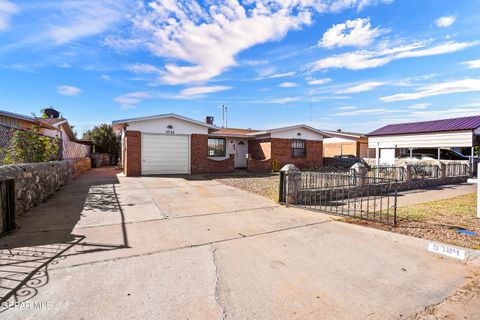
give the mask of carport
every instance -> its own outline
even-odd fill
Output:
[[[478,157],[478,147],[480,144],[480,115],[467,117],[409,123],[393,124],[385,126],[367,134],[369,147],[376,150],[375,155],[377,166],[382,163],[393,164],[395,158],[402,153],[412,155],[415,149],[421,148],[438,149],[438,159],[440,159],[440,149],[447,149],[466,148],[470,151],[465,154],[469,156],[473,163],[475,155]]]

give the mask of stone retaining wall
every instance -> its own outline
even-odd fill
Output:
[[[44,201],[50,197],[70,180],[91,168],[91,162],[90,158],[82,158],[78,159],[73,159],[40,163],[35,163],[19,164],[0,166],[0,179],[15,179],[15,187],[16,205],[15,212],[17,216]],[[4,225],[0,220],[0,232],[3,230],[2,225]]]

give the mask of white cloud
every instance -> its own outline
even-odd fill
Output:
[[[272,79],[288,77],[294,76],[297,73],[293,72],[287,72],[283,73],[277,73],[271,74],[264,76],[256,78],[256,80],[267,79]]]
[[[381,97],[380,100],[388,102],[397,101],[414,100],[432,96],[455,93],[470,92],[480,92],[480,79],[465,79],[463,80],[453,81],[449,82],[437,83],[426,86],[419,88],[417,92],[409,93],[404,93],[396,94],[389,96]]]
[[[284,104],[301,100],[301,98],[299,97],[285,97],[283,98],[279,98],[270,100],[270,103],[279,104]]]
[[[311,85],[318,85],[325,84],[331,81],[331,79],[329,78],[324,78],[320,79],[313,79],[308,81],[308,84]]]
[[[279,84],[279,87],[284,88],[288,88],[297,87],[298,85],[297,83],[291,82],[284,82]]]
[[[256,66],[268,64],[268,61],[266,60],[254,60],[246,59],[241,62],[242,64],[252,66]]]
[[[332,115],[341,116],[351,116],[372,115],[382,115],[386,113],[396,113],[405,112],[401,110],[394,110],[382,108],[376,108],[374,109],[361,109],[335,113]]]
[[[152,97],[149,93],[141,91],[137,91],[120,96],[113,99],[116,102],[120,104],[122,109],[127,109],[136,108],[137,104],[141,102],[146,99],[150,99]]]
[[[101,77],[103,80],[110,81],[111,79],[111,77],[109,75],[103,74],[102,73]]]
[[[385,4],[389,4],[393,2],[393,0],[339,0],[337,1],[319,1],[321,5],[328,9],[329,11],[336,12],[351,8],[357,8],[358,12],[369,6],[373,6],[381,3]]]
[[[19,7],[13,3],[7,0],[0,0],[0,31],[8,29],[10,25],[10,22],[11,16],[19,12]]]
[[[199,86],[195,87],[192,87],[181,90],[177,98],[191,98],[195,97],[202,96],[209,93],[219,92],[232,89],[232,87],[226,86]]]
[[[201,83],[219,75],[229,68],[237,65],[235,58],[239,53],[255,45],[280,40],[291,30],[295,30],[311,24],[314,12],[336,12],[350,8],[362,9],[368,6],[392,1],[366,0],[301,0],[279,1],[266,0],[256,1],[245,1],[245,6],[236,1],[209,1],[207,5],[202,5],[203,2],[193,0],[187,1],[150,1],[137,1],[138,9],[130,15],[133,28],[129,38],[109,38],[108,44],[120,49],[143,46],[156,56],[174,60],[164,66],[165,73],[159,76],[162,83],[171,84]]]
[[[448,27],[452,25],[456,20],[457,19],[453,16],[445,16],[438,18],[435,22],[435,24],[439,27]]]
[[[383,82],[366,82],[358,85],[337,91],[336,93],[341,93],[339,94],[346,93],[358,93],[365,92],[373,90],[378,87],[383,86],[387,83]]]
[[[342,106],[337,108],[339,110],[351,110],[358,109],[354,106]]]
[[[109,29],[123,18],[122,10],[123,6],[123,1],[107,0],[98,1],[82,0],[64,1],[54,5],[56,9],[56,14],[49,16],[46,34],[49,39],[52,39],[55,44],[63,44],[74,41],[80,38],[96,35],[104,32]]]
[[[71,65],[67,63],[63,63],[58,66],[63,69],[67,69],[71,68]]]
[[[480,68],[480,59],[476,59],[478,60],[473,60],[462,62],[465,64],[466,64],[469,69],[476,69]]]
[[[79,95],[82,91],[81,89],[76,87],[65,85],[61,85],[57,87],[57,92],[62,95],[69,96],[74,96]]]
[[[334,68],[344,68],[352,70],[358,70],[377,67],[385,65],[394,60],[408,58],[430,56],[451,53],[463,50],[472,46],[478,45],[478,42],[457,42],[452,41],[432,46],[428,46],[425,42],[418,42],[403,46],[388,48],[377,51],[372,51],[362,50],[335,55],[316,61],[306,67],[312,71],[324,70]]]
[[[331,49],[331,48],[348,46],[360,47],[364,47],[369,45],[373,42],[375,38],[387,32],[388,31],[377,27],[372,29],[369,18],[364,19],[358,18],[354,20],[348,20],[343,23],[334,25],[323,34],[322,40],[318,42],[318,46]]]
[[[409,109],[418,109],[416,110],[421,109],[419,110],[425,109],[432,104],[430,103],[417,103],[419,104],[414,104],[406,107]]]
[[[131,64],[126,66],[126,69],[135,73],[161,73],[161,69],[160,69],[157,67],[150,64],[145,64],[137,63],[135,64]]]

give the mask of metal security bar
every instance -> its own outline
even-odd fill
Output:
[[[465,176],[469,176],[470,174],[470,169],[468,164],[460,163],[450,163],[446,164],[446,176],[449,177]]]
[[[401,181],[405,181],[405,169],[404,167],[394,166],[384,166],[380,165],[382,166],[371,166],[369,169],[368,176],[373,178],[373,177],[377,178],[390,179]]]
[[[362,177],[351,174],[333,173],[326,173],[311,171],[306,171],[298,174],[295,179],[297,179],[294,199],[294,203],[289,204],[317,211],[333,214],[379,222],[395,226],[397,222],[396,212],[397,202],[397,181],[393,179],[389,179],[374,177]],[[285,202],[288,196],[287,185],[291,185],[286,181],[280,181],[281,192],[280,200]],[[281,179],[286,179],[286,175],[281,175]]]
[[[1,219],[0,223],[2,226],[1,233],[10,231],[16,228],[15,219],[15,186],[14,179],[8,179],[4,180],[0,180],[0,201]]]
[[[439,178],[440,176],[440,168],[436,165],[432,165],[416,164],[412,166],[412,179],[415,180],[424,179]]]

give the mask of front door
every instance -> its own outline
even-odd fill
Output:
[[[246,141],[236,141],[235,144],[235,168],[246,168],[246,162],[247,148]]]

